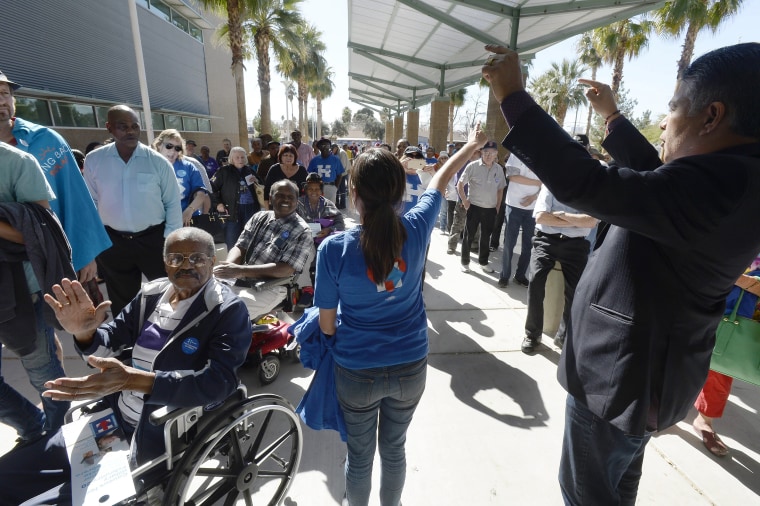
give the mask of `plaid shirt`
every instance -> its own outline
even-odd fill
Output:
[[[293,267],[296,272],[302,272],[314,247],[309,227],[305,221],[295,212],[281,219],[275,219],[273,211],[259,211],[247,223],[237,242],[236,246],[245,252],[246,264],[254,265],[283,262]]]

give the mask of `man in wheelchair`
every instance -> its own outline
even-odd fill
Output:
[[[258,291],[254,289],[256,282],[264,280],[274,280],[280,278],[291,278],[302,271],[314,253],[309,225],[297,214],[299,189],[292,181],[285,179],[273,184],[270,191],[270,211],[259,211],[249,220],[235,245],[228,253],[226,262],[222,262],[214,268],[214,275],[219,278],[235,280],[233,290],[245,303],[252,319],[270,312],[286,298],[286,289],[282,286],[273,286]]]
[[[81,378],[59,378],[46,384],[49,389],[44,395],[56,400],[78,400],[105,397],[124,432],[131,441],[131,459],[133,467],[164,454],[163,427],[149,424],[149,415],[158,408],[203,406],[220,403],[232,394],[238,386],[237,368],[244,362],[251,340],[251,325],[246,307],[229,288],[212,277],[215,255],[213,236],[197,228],[187,227],[172,232],[165,240],[164,259],[168,277],[146,283],[132,302],[110,323],[103,323],[111,301],[102,302],[96,309],[79,282],[65,279],[45,299],[66,331],[73,334],[78,351],[97,372]],[[60,430],[31,445],[13,451],[0,458],[0,480],[3,484],[3,504],[18,504],[52,489],[51,493],[40,496],[41,504],[70,504],[70,468],[63,436]],[[113,357],[131,346],[132,352],[130,366]]]

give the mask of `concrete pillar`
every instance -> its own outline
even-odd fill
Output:
[[[485,131],[489,139],[497,142],[498,146],[498,161],[502,166],[508,152],[501,144],[501,142],[508,131],[508,127],[501,111],[500,104],[489,90],[488,94],[489,98],[487,108],[487,115]]]
[[[555,266],[549,274],[546,282],[544,304],[544,312],[543,333],[553,337],[556,333],[560,325],[564,308],[564,277],[559,262],[555,262]]]
[[[403,137],[403,116],[399,115],[394,118],[393,139],[389,144],[391,145],[393,151],[395,152],[395,148],[397,141]]]
[[[415,145],[416,146],[419,142],[419,109],[412,109],[407,112],[407,122],[406,137],[409,141],[411,145]]]
[[[438,97],[432,101],[431,105],[430,128],[430,135],[429,144],[433,146],[439,151],[445,149],[447,142],[449,106],[450,100],[446,95],[442,97]]]
[[[393,146],[394,141],[392,138],[394,133],[393,126],[393,119],[389,116],[385,122],[385,127],[384,142],[392,146]]]

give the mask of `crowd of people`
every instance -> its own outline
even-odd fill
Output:
[[[368,149],[336,144],[324,136],[308,146],[296,130],[285,143],[263,133],[244,148],[226,139],[216,156],[175,130],[163,130],[148,146],[140,142],[139,114],[121,104],[107,111],[108,143],[94,143],[78,156],[58,133],[15,116],[14,92],[20,87],[0,71],[0,226],[2,279],[14,307],[0,326],[0,342],[18,355],[42,401],[41,410],[0,379],[0,420],[18,431],[17,447],[0,459],[0,474],[13,501],[69,498],[67,457],[60,429],[69,401],[106,395],[128,437],[137,437],[135,463],[153,458],[164,448],[145,417],[160,405],[183,406],[221,401],[235,389],[251,336],[250,320],[278,302],[283,291],[252,292],[250,280],[293,277],[309,268],[322,338],[331,341],[337,401],[344,416],[347,447],[345,503],[354,506],[369,503],[373,457],[379,445],[381,465],[380,501],[384,505],[399,505],[406,477],[405,436],[425,387],[428,349],[427,320],[422,293],[430,236],[437,225],[447,237],[447,253],[453,255],[461,243],[460,270],[469,274],[472,256],[494,285],[504,289],[512,282],[528,290],[523,352],[532,355],[541,344],[547,276],[558,263],[564,280],[564,311],[553,342],[561,349],[558,378],[568,393],[559,480],[565,504],[634,504],[645,450],[650,435],[683,419],[697,398],[694,428],[712,455],[729,453],[711,425],[722,413],[731,383],[728,377],[708,373],[715,329],[734,284],[755,293],[756,280],[743,275],[760,251],[760,234],[744,227],[745,217],[760,212],[760,129],[749,72],[760,62],[759,44],[741,44],[713,51],[694,61],[680,80],[662,126],[662,150],[659,154],[620,112],[608,85],[583,79],[589,102],[606,123],[605,149],[614,159],[603,163],[586,136],[570,137],[526,93],[517,54],[501,46],[485,46],[492,53],[482,70],[511,130],[501,143],[510,153],[500,165],[497,144],[476,125],[467,141],[441,151],[412,145],[405,139]],[[98,372],[81,379],[65,377],[56,330],[69,331],[79,352]],[[194,219],[212,212],[223,218],[226,259],[217,263],[214,237],[194,225]],[[129,366],[111,357],[127,345],[134,349]],[[347,227],[343,214],[350,203],[358,226]],[[490,255],[502,246],[501,265],[491,266]],[[106,284],[108,302],[99,294],[98,278]],[[513,258],[518,237],[522,238],[519,259]],[[49,151],[61,153],[50,167]]]

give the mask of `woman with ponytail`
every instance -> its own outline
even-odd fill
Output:
[[[314,304],[319,308],[319,325],[326,337],[331,340],[335,366],[336,392],[344,415],[347,435],[346,496],[344,503],[353,506],[368,505],[371,486],[372,467],[376,446],[379,441],[382,466],[380,490],[381,506],[399,506],[406,473],[405,442],[407,429],[425,388],[428,349],[427,320],[422,294],[422,276],[425,266],[425,252],[443,200],[443,193],[449,180],[488,139],[477,124],[468,141],[434,176],[414,207],[402,214],[407,184],[404,167],[391,153],[381,149],[369,150],[354,160],[349,194],[360,217],[360,226],[326,239],[318,249]]]

